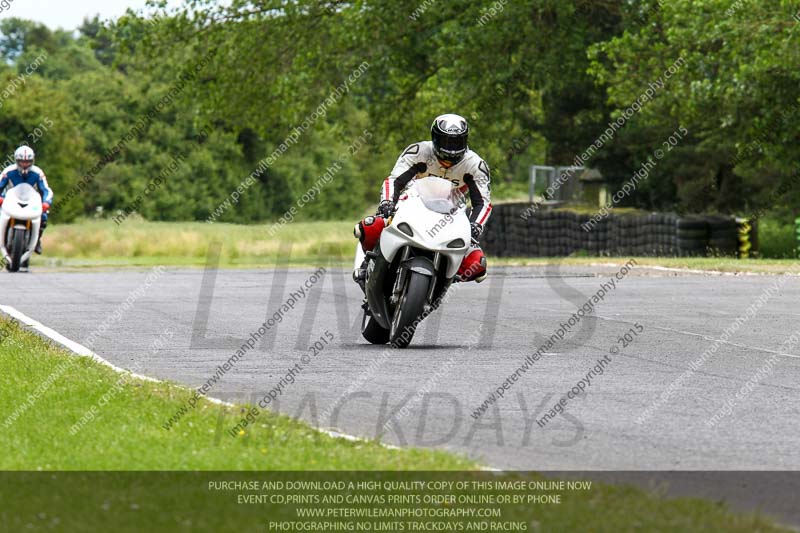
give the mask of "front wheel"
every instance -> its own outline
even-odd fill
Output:
[[[16,272],[19,271],[21,264],[21,258],[26,249],[26,230],[22,228],[14,228],[11,237],[11,254],[10,252],[11,262],[8,269],[12,272]]]
[[[392,346],[399,348],[406,348],[410,343],[417,327],[423,318],[424,309],[427,302],[427,296],[432,278],[411,270],[404,291],[395,309],[391,326],[391,333],[390,338]]]

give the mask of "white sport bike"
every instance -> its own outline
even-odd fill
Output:
[[[468,251],[471,241],[471,232],[464,195],[455,188],[450,181],[432,176],[412,181],[397,203],[395,213],[388,221],[375,249],[365,254],[358,244],[354,268],[361,269],[366,255],[365,300],[361,331],[364,338],[375,345],[390,342],[393,347],[404,348],[408,346],[419,323],[440,304],[444,295],[454,280],[460,265]]]
[[[0,212],[0,235],[4,236],[0,244],[0,250],[7,269],[12,272],[16,272],[23,268],[27,268],[28,262],[38,241],[42,212],[42,205],[41,196],[32,185],[22,183],[7,191]]]

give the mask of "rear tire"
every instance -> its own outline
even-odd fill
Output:
[[[15,272],[19,271],[21,264],[21,258],[24,253],[26,241],[25,238],[26,230],[21,228],[14,228],[12,234],[12,248],[10,253],[11,261],[9,269],[11,272]]]
[[[365,309],[362,320],[361,331],[363,337],[369,342],[373,344],[385,344],[389,342],[390,334],[389,330],[380,326],[373,316],[369,315]]]
[[[398,348],[406,348],[410,343],[424,311],[431,278],[417,272],[410,271],[406,286],[395,310],[391,326],[391,333],[390,338],[392,346]]]

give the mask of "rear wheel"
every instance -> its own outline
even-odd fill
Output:
[[[391,326],[391,333],[390,338],[392,346],[399,348],[405,348],[410,344],[416,329],[422,317],[427,299],[427,295],[431,278],[417,272],[410,271],[406,286],[395,310]]]
[[[25,236],[26,230],[22,228],[14,228],[12,233],[10,257],[11,257],[11,263],[9,269],[12,272],[17,272],[21,265],[21,258],[25,251],[26,246],[26,241]]]
[[[361,331],[363,337],[369,342],[373,344],[385,344],[389,341],[390,333],[388,329],[381,327],[372,315],[371,315],[365,310],[362,320]]]

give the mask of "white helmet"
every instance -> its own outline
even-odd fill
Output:
[[[21,174],[25,175],[33,164],[35,157],[34,151],[28,146],[20,146],[15,152],[15,159],[17,164],[17,168]]]

